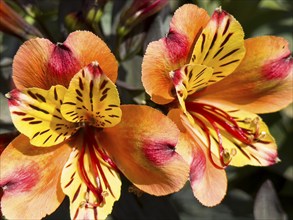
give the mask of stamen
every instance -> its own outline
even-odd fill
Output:
[[[95,137],[95,133],[93,130],[96,128],[85,126],[83,145],[80,151],[80,154],[78,160],[78,165],[81,177],[83,181],[87,186],[89,191],[93,193],[96,198],[97,202],[89,202],[89,192],[86,192],[85,201],[81,202],[80,207],[102,207],[105,203],[105,198],[109,193],[103,190],[103,187],[101,183],[101,178],[105,186],[110,192],[113,195],[110,185],[108,182],[101,165],[101,159],[111,167],[117,171],[118,170],[116,166],[106,153],[106,152],[101,149],[98,145],[97,141]],[[84,158],[87,151],[89,155],[89,161],[90,165],[89,166],[93,174],[95,184],[90,179],[87,171],[85,167]]]
[[[209,156],[214,166],[218,168],[222,169],[228,166],[232,159],[232,157],[236,155],[237,151],[234,147],[229,153],[228,149],[224,149],[223,145],[223,141],[222,134],[220,128],[224,129],[227,132],[234,138],[246,145],[254,148],[253,144],[256,140],[259,141],[265,137],[266,132],[260,132],[260,126],[258,117],[254,118],[253,120],[249,118],[245,118],[242,122],[246,123],[246,124],[250,123],[250,129],[241,128],[239,126],[234,118],[224,111],[216,107],[207,104],[192,102],[186,102],[186,107],[188,111],[192,116],[194,120],[198,123],[203,130],[207,139],[209,152]],[[208,123],[213,129],[215,131],[217,139],[216,139],[218,147],[221,166],[216,164],[212,156],[211,141],[211,137],[210,128],[205,124]],[[206,119],[207,123],[203,120]]]

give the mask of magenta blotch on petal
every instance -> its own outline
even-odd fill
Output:
[[[262,70],[263,76],[268,80],[281,80],[287,77],[291,72],[292,75],[293,59],[290,54],[270,62],[265,65],[264,66]]]

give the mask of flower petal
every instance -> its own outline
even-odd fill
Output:
[[[147,92],[151,97],[153,101],[159,104],[165,104],[170,102],[175,99],[172,93],[173,85],[170,79],[169,74],[170,71],[175,70],[188,63],[189,56],[192,49],[191,48],[205,25],[207,24],[209,17],[206,11],[197,7],[197,6],[191,4],[187,4],[177,9],[170,24],[170,28],[168,36],[158,41],[152,42],[148,45],[143,61],[142,68],[142,82]]]
[[[28,138],[23,135],[19,135],[3,152],[1,156],[0,171],[1,169],[0,184],[4,192],[1,202],[1,208],[4,216],[8,219],[42,219],[46,214],[50,214],[56,210],[64,198],[64,195],[61,189],[60,182],[61,171],[68,157],[71,150],[67,145],[60,145],[49,148],[40,148],[30,145]]]
[[[210,159],[208,149],[205,144],[201,139],[201,135],[198,131],[201,129],[196,125],[191,125],[187,117],[183,115],[183,112],[178,109],[173,109],[168,115],[178,126],[182,132],[180,138],[177,148],[180,155],[183,155],[184,159],[189,162],[190,168],[190,177],[189,177],[194,196],[205,206],[214,206],[220,203],[224,197],[226,193],[227,189],[227,180],[226,173],[224,169],[219,169],[214,166]],[[219,159],[213,156],[213,162],[220,163]]]
[[[209,81],[209,84],[211,84],[221,80],[226,76],[232,73],[237,67],[240,63],[243,58],[245,53],[244,42],[244,33],[241,26],[234,17],[229,14],[221,9],[216,9],[212,16],[212,18],[204,29],[195,45],[192,55],[190,63],[193,64],[201,64],[210,67],[214,69],[213,75]]]
[[[266,166],[274,164],[279,161],[277,154],[277,147],[274,139],[271,135],[266,125],[257,114],[223,105],[213,105],[204,104],[207,106],[200,110],[200,104],[196,104],[186,103],[187,108],[199,124],[197,129],[198,135],[207,147],[216,157],[220,159],[221,164],[215,163],[215,166],[224,167],[228,165],[241,166],[247,165],[262,166]],[[191,112],[194,110],[199,110],[196,112]]]
[[[75,31],[69,35],[64,43],[57,43],[56,45],[45,39],[38,38],[27,41],[20,47],[14,59],[13,66],[13,79],[16,86],[19,89],[34,87],[48,89],[54,85],[62,85],[66,87],[68,86],[71,79],[80,69],[97,60],[100,64],[106,75],[114,82],[116,81],[117,75],[118,64],[110,50],[102,40],[91,32],[83,31]]]
[[[231,156],[231,160],[230,165],[237,166],[251,165],[256,166],[268,166],[277,163],[279,160],[277,152],[277,147],[276,143],[274,139],[271,135],[268,128],[259,116],[253,113],[246,111],[232,108],[227,106],[221,105],[219,107],[229,113],[230,116],[234,118],[240,128],[248,132],[251,136],[252,143],[248,144],[238,141],[232,138],[228,133],[222,132],[223,143],[226,153]],[[216,141],[213,141],[212,145],[217,145]],[[218,155],[218,152],[214,154]],[[215,134],[212,135],[216,136]]]
[[[114,127],[104,129],[100,134],[101,145],[105,148],[118,167],[130,181],[140,189],[148,193],[156,195],[165,195],[180,190],[186,182],[188,177],[188,165],[176,151],[176,146],[179,136],[179,132],[174,123],[160,112],[156,110],[146,106],[125,105],[120,107],[122,108],[122,119],[120,123]]]
[[[51,88],[51,83],[46,74],[48,60],[54,46],[49,40],[41,38],[36,38],[25,42],[19,49],[14,58],[13,65],[13,80],[15,85],[18,89],[22,89],[31,87],[35,87],[47,89]]]
[[[172,79],[180,105],[184,113],[188,113],[186,111],[185,103],[184,103],[188,96],[193,94],[198,91],[201,90],[207,86],[210,79],[213,73],[213,69],[209,67],[203,65],[195,64],[188,64],[190,65],[186,65],[181,68],[177,70],[173,71],[170,72],[170,78]]]
[[[69,35],[64,44],[73,51],[74,55],[79,61],[81,65],[81,68],[86,66],[90,64],[90,63],[97,60],[101,68],[109,79],[113,82],[115,82],[117,78],[118,68],[118,63],[108,47],[104,41],[94,34],[88,31],[75,31]]]
[[[238,108],[256,113],[267,113],[277,111],[285,107],[292,102],[293,96],[292,86],[293,82],[293,60],[290,56],[291,53],[287,41],[282,38],[270,36],[263,36],[249,39],[245,41],[246,53],[245,57],[240,65],[235,71],[235,72],[219,82],[208,87],[201,95],[200,99],[212,102],[224,103]]]
[[[97,177],[94,176],[93,168],[90,163],[92,155],[89,153],[88,148],[84,153],[86,154],[81,155],[81,152],[85,146],[83,146],[81,138],[78,138],[74,144],[74,149],[71,154],[69,159],[65,165],[62,173],[61,180],[62,188],[64,193],[69,196],[70,200],[70,211],[71,219],[105,219],[111,213],[114,202],[118,200],[120,196],[121,184],[120,178],[118,173],[109,166],[102,162],[102,160],[100,157],[101,162],[100,164],[106,179],[108,181],[106,184],[101,176]],[[95,184],[95,187],[101,187],[103,191],[102,194],[104,201],[99,201],[99,198],[96,197],[83,180],[81,176],[81,170],[79,164],[80,156],[84,157],[83,158],[83,164],[88,177],[93,184]],[[96,186],[98,182],[101,186]]]
[[[30,143],[36,146],[40,146],[44,147],[58,144],[69,138],[73,134],[75,133],[77,128],[76,125],[64,119],[60,111],[60,107],[66,90],[63,86],[54,86],[49,90],[45,90],[36,88],[26,89],[22,92],[15,90],[7,94],[9,101],[9,107],[14,125],[20,132],[30,138]]]
[[[115,85],[104,73],[97,62],[93,62],[76,74],[71,81],[67,92],[64,97],[63,103],[61,106],[61,113],[65,119],[71,122],[85,122],[90,125],[97,127],[111,127],[119,123],[121,118],[120,101],[118,92]]]

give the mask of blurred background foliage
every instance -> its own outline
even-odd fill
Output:
[[[148,104],[156,107],[144,92],[140,78],[142,57],[149,42],[163,37],[168,31],[170,19],[177,8],[186,3],[193,3],[207,10],[211,16],[214,9],[220,6],[234,16],[242,25],[247,38],[262,35],[275,35],[284,37],[288,40],[292,51],[293,38],[292,34],[293,22],[293,0],[168,0],[77,0],[73,1],[63,0],[0,0],[0,129],[0,134],[16,130],[11,122],[6,99],[4,95],[14,87],[11,78],[13,57],[21,44],[29,38],[38,36],[47,38],[54,42],[63,42],[69,33],[75,30],[89,30],[101,37],[109,46],[119,62],[119,79],[117,83],[122,103]],[[227,170],[229,181],[227,196],[221,204],[212,208],[203,207],[193,196],[189,184],[179,192],[167,197],[155,197],[144,194],[140,196],[129,192],[130,183],[124,178],[122,198],[115,204],[112,215],[107,219],[170,220],[218,219],[255,219],[259,220],[276,219],[293,219],[293,122],[293,107],[292,105],[282,111],[262,116],[269,127],[279,146],[279,155],[281,162],[273,166],[264,168],[247,166],[242,168],[229,167]],[[46,220],[61,219],[69,219],[68,206],[68,199],[66,199],[55,213],[45,218]]]

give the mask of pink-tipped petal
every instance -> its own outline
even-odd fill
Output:
[[[47,89],[54,85],[58,84],[67,87],[72,77],[81,69],[94,61],[98,61],[105,74],[114,82],[116,81],[118,65],[116,59],[107,46],[101,39],[92,33],[87,31],[75,31],[69,35],[65,42],[54,44],[47,39],[37,38],[26,41],[19,49],[14,59],[13,66],[13,79],[17,88],[20,89],[32,87]]]
[[[198,132],[200,128],[196,126],[191,125],[187,117],[182,115],[183,114],[179,110],[175,110],[167,116],[172,118],[178,124],[181,131],[182,131],[179,143],[177,147],[179,154],[183,156],[185,160],[189,162],[190,168],[190,182],[193,192],[194,196],[204,205],[209,207],[214,206],[220,203],[223,199],[226,194],[227,188],[227,179],[225,170],[214,167],[214,163],[220,163],[219,159],[213,155],[213,163],[210,159],[208,149],[202,140]],[[181,118],[181,121],[177,120]]]
[[[110,78],[112,82],[115,82],[117,78],[118,67],[118,63],[115,57],[111,52],[109,48],[103,40],[94,34],[88,31],[75,31],[69,35],[64,44],[65,45],[72,50],[75,56],[81,64],[81,67],[85,67],[94,61],[98,62],[101,68],[108,78]]]
[[[120,123],[114,127],[110,128],[105,128],[100,134],[99,139],[102,145],[112,157],[118,167],[132,183],[145,192],[156,195],[164,195],[175,192],[181,189],[187,181],[189,166],[177,152],[176,147],[179,136],[179,131],[171,120],[158,111],[146,106],[122,105],[122,119]]]
[[[67,145],[60,145],[49,148],[40,148],[30,145],[28,138],[23,135],[19,135],[16,139],[14,139],[1,155],[1,159],[0,168],[1,168],[0,183],[4,193],[1,200],[1,209],[4,216],[8,219],[40,219],[55,211],[64,198],[64,194],[61,189],[60,180],[61,172],[65,163],[67,160],[71,150]]]

